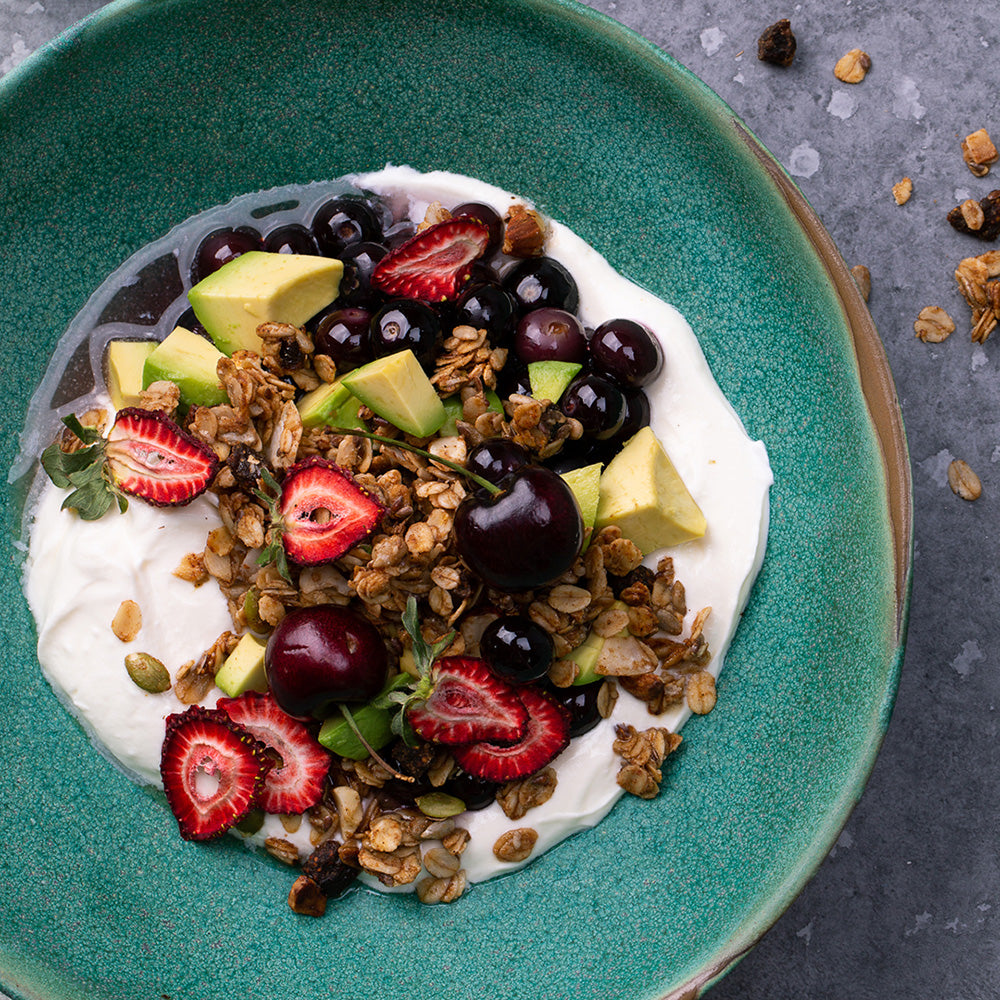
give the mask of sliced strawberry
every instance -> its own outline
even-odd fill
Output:
[[[345,553],[374,529],[384,512],[383,505],[357,486],[350,476],[333,463],[319,457],[311,457],[290,468],[282,484],[279,511],[282,523],[282,541],[288,558],[300,565],[313,565],[334,560]]]
[[[522,778],[535,773],[548,764],[569,744],[570,717],[565,709],[536,688],[525,687],[517,689],[528,715],[527,730],[520,741],[512,745],[501,745],[494,742],[484,741],[454,748],[452,753],[459,766],[472,775],[492,781],[501,782]]]
[[[237,726],[222,712],[192,706],[183,713],[168,716],[161,754],[161,776],[168,803],[176,818],[183,838],[190,840],[206,840],[221,834],[244,818],[257,801],[273,763],[264,745],[256,740],[248,731]]]
[[[325,779],[332,762],[332,755],[318,743],[305,725],[282,711],[271,695],[250,691],[237,698],[221,698],[216,707],[225,712],[229,718],[274,752],[280,760],[268,773],[258,804],[265,812],[299,814],[317,803],[322,794]]]
[[[431,675],[433,687],[427,699],[408,710],[407,718],[414,731],[423,739],[451,746],[485,740],[493,740],[502,743],[520,740],[525,733],[528,722],[526,710],[514,688],[494,674],[483,660],[464,657],[444,657],[435,662]]]
[[[107,439],[105,454],[115,486],[123,492],[134,495],[156,506],[186,505],[211,484],[220,463],[212,449],[185,431],[161,412],[132,407],[119,410]]]
[[[489,228],[475,219],[462,217],[448,220],[428,227],[386,255],[373,269],[370,284],[392,296],[436,302],[455,298],[468,275],[471,263],[483,254],[489,242]]]

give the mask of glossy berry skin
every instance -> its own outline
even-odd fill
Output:
[[[461,800],[465,805],[467,811],[476,811],[486,808],[494,802],[499,785],[486,779],[471,775],[463,771],[459,772],[448,780],[441,790]]]
[[[455,207],[450,213],[453,218],[459,217],[475,219],[485,225],[489,231],[489,239],[483,254],[487,258],[495,255],[500,248],[503,236],[503,221],[499,214],[491,207],[482,203],[470,202]]]
[[[467,289],[456,302],[453,315],[455,325],[468,325],[477,329],[485,329],[493,346],[504,346],[509,343],[515,328],[518,314],[518,306],[516,300],[496,283],[479,283]]]
[[[583,539],[583,523],[575,497],[563,479],[548,468],[527,464],[503,481],[503,491],[494,497],[481,491],[466,498],[455,513],[454,535],[458,551],[468,567],[489,586],[502,590],[532,589],[550,582],[569,570],[579,553]]]
[[[346,304],[369,306],[384,303],[384,295],[371,288],[370,279],[375,266],[389,251],[383,244],[365,241],[353,244],[345,249],[340,256],[344,266],[344,272],[340,283],[338,297],[339,301]]]
[[[265,655],[265,670],[271,693],[280,707],[289,714],[297,717],[322,716],[338,703],[361,703],[372,699],[385,685],[387,670],[387,652],[380,634],[370,622],[345,608],[332,605],[319,605],[291,611],[276,627],[267,644]]]
[[[566,708],[570,715],[570,737],[575,738],[595,728],[602,719],[598,707],[598,694],[605,681],[600,680],[592,684],[562,688],[547,686],[545,690],[554,699]]]
[[[608,439],[618,432],[623,423],[626,409],[625,398],[621,390],[610,381],[598,375],[584,375],[574,380],[566,390],[560,402],[560,409],[566,416],[576,419],[582,424],[585,434],[600,440]]]
[[[225,264],[250,251],[259,251],[263,249],[263,242],[259,233],[250,227],[242,227],[235,229],[218,229],[208,234],[200,243],[193,259],[191,270],[191,283],[196,284],[221,268]]]
[[[528,617],[521,615],[505,615],[496,619],[487,626],[480,640],[481,655],[493,672],[504,679],[514,683],[526,683],[538,680],[546,675],[553,659],[554,645],[551,635]]]
[[[622,425],[619,430],[605,442],[617,451],[622,446],[643,427],[648,426],[651,418],[651,409],[648,397],[640,387],[636,389],[625,389],[623,393],[625,400],[625,415]]]
[[[311,228],[322,253],[328,256],[339,257],[347,247],[360,242],[377,241],[381,234],[381,223],[375,210],[366,202],[349,198],[335,198],[323,205],[317,212],[312,221]]]
[[[579,295],[576,283],[569,271],[561,264],[551,258],[545,256],[522,260],[503,274],[502,286],[513,295],[523,312],[549,305],[575,314],[579,303]]]
[[[415,299],[397,299],[389,302],[374,314],[370,323],[370,340],[373,353],[376,358],[410,349],[425,369],[432,369],[442,334],[440,321],[434,309],[425,303]]]
[[[595,372],[607,376],[623,387],[636,388],[649,384],[661,373],[664,361],[662,349],[657,339],[647,327],[635,321],[627,319],[614,319],[601,324],[595,331],[589,344]]]
[[[497,383],[497,392],[503,399],[516,394],[531,396],[531,386],[527,365],[510,352],[506,363],[498,374]]]
[[[264,250],[268,252],[307,255],[319,255],[319,250],[315,239],[307,227],[293,223],[281,226],[267,233],[264,239]]]
[[[316,352],[330,357],[336,363],[339,372],[351,370],[374,359],[370,339],[371,314],[368,310],[357,307],[346,307],[332,310],[323,316],[318,325],[314,337]]]
[[[575,315],[565,310],[552,307],[542,307],[529,312],[522,317],[518,324],[514,339],[514,350],[519,359],[527,363],[553,360],[557,361],[583,363],[587,358],[587,342],[583,326]]]
[[[523,447],[508,439],[500,438],[489,439],[474,447],[469,453],[465,463],[468,470],[495,484],[499,485],[505,476],[528,464],[530,460],[529,454]]]

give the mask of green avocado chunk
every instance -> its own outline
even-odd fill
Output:
[[[442,401],[411,350],[407,349],[378,359],[342,376],[342,383],[371,410],[405,432],[423,439],[437,433],[445,422],[446,414]]]
[[[158,345],[153,341],[133,341],[113,340],[108,343],[107,358],[107,382],[108,392],[116,410],[131,406],[137,406],[139,402],[139,394],[143,388],[143,369],[146,358]]]
[[[188,297],[195,314],[219,349],[227,354],[242,349],[260,352],[261,342],[256,331],[259,324],[270,321],[301,325],[336,299],[343,271],[342,261],[316,256],[250,251],[230,261],[190,289]]]
[[[245,633],[215,675],[215,683],[220,690],[229,697],[238,697],[248,691],[266,692],[268,688],[264,665],[266,642],[249,633]]]
[[[582,365],[578,363],[550,360],[529,363],[527,367],[532,396],[540,401],[546,399],[553,403],[557,403],[572,380],[582,370]]]
[[[297,405],[303,426],[308,429],[323,426],[329,426],[356,429],[365,429],[365,424],[358,416],[362,403],[339,379],[334,382],[325,384],[307,393],[299,400]]]
[[[464,419],[462,401],[457,394],[443,400],[446,415],[446,419],[439,432],[441,437],[458,435],[457,421]],[[503,407],[502,402],[496,392],[487,388],[485,394],[489,411],[503,414]]]
[[[363,745],[343,715],[339,712],[324,721],[316,738],[323,746],[342,757],[354,760],[364,760],[370,753]],[[375,708],[371,703],[358,706],[351,706],[350,710],[355,723],[371,748],[377,751],[390,743],[394,737],[391,727],[391,718],[400,706],[388,708]],[[403,687],[413,679],[406,673],[393,677],[384,687],[380,696]]]
[[[595,463],[587,466],[571,470],[561,474],[563,478],[570,487],[579,505],[586,534],[585,547],[591,537],[597,514],[599,500],[602,463]]]
[[[143,366],[142,383],[144,389],[157,380],[166,380],[175,383],[180,391],[180,402],[185,405],[215,406],[228,402],[228,397],[217,376],[218,361],[225,357],[219,350],[202,337],[178,325],[146,358]]]

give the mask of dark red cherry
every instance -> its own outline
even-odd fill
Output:
[[[526,465],[503,481],[503,491],[496,496],[480,491],[466,498],[455,513],[454,534],[457,549],[468,567],[488,585],[503,590],[526,590],[549,583],[567,571],[577,558],[583,541],[583,525],[577,501],[566,482],[557,474],[542,466]]]
[[[503,438],[490,438],[474,447],[469,453],[465,463],[468,470],[498,485],[505,476],[528,464],[530,457],[526,449],[511,440]]]
[[[383,688],[387,673],[387,651],[379,632],[368,620],[345,608],[332,605],[318,605],[291,611],[276,627],[267,644],[265,655],[265,671],[272,695],[283,710],[294,716],[322,715],[338,703],[357,703],[369,701]]]
[[[583,326],[577,317],[566,310],[550,307],[544,307],[527,312],[518,324],[514,339],[514,349],[519,359],[527,363],[552,360],[566,362],[584,362],[587,357],[587,342]]]

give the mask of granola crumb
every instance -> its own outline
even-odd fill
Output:
[[[934,306],[922,308],[914,324],[914,328],[916,337],[926,343],[939,343],[945,340],[955,329],[954,321],[944,309]]]
[[[989,173],[990,167],[1000,156],[986,129],[982,128],[963,138],[961,145],[964,161],[974,175],[978,177],[984,176]]]
[[[301,875],[292,885],[288,898],[288,905],[295,912],[306,916],[320,917],[325,914],[327,903],[327,898],[316,883],[306,875]]]
[[[767,28],[758,39],[757,57],[761,61],[781,67],[787,67],[791,65],[796,53],[796,40],[788,19],[781,19]]]
[[[995,190],[990,192],[977,203],[972,199],[968,199],[948,212],[947,221],[958,231],[987,242],[995,241],[1000,234],[1000,190]]]
[[[541,256],[544,251],[547,227],[544,218],[536,211],[521,203],[513,203],[508,211],[505,220],[504,238],[502,249],[505,254],[520,258]]]
[[[910,177],[905,176],[892,187],[892,193],[897,205],[902,205],[909,201],[913,191],[913,184]]]
[[[860,83],[865,77],[871,66],[871,60],[869,55],[861,49],[856,48],[849,51],[836,62],[834,69],[834,76],[843,82],[851,84]]]
[[[111,622],[112,631],[118,639],[125,643],[133,641],[139,634],[142,624],[142,616],[140,606],[133,600],[123,600]]]
[[[982,486],[979,477],[964,460],[956,459],[951,462],[947,471],[949,485],[954,493],[962,499],[970,502],[980,498],[982,491]]]
[[[538,832],[531,828],[518,828],[504,832],[494,844],[493,851],[495,857],[502,862],[516,863],[526,860],[532,852],[538,839]]]

